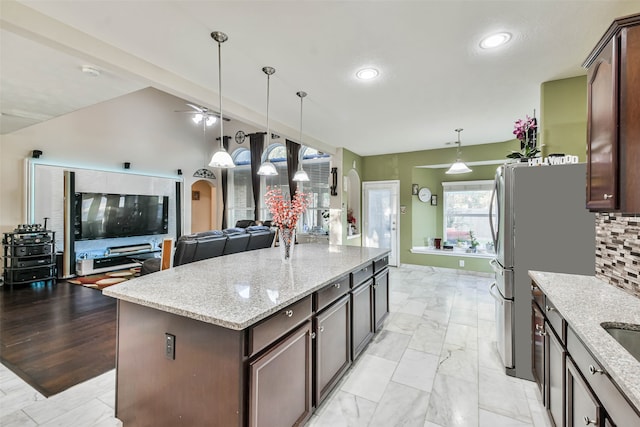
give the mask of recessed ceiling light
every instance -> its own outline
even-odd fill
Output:
[[[491,35],[483,39],[480,43],[480,47],[485,49],[489,49],[497,47],[507,43],[511,38],[511,34],[506,32],[503,32]]]
[[[378,76],[379,74],[378,70],[373,68],[366,68],[359,70],[356,74],[357,78],[364,80],[369,80],[374,78]]]
[[[85,65],[81,67],[81,70],[83,73],[93,77],[96,77],[100,75],[100,71],[92,66]]]

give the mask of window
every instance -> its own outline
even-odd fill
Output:
[[[489,222],[489,214],[491,197],[494,181],[465,181],[463,182],[443,182],[443,208],[444,242],[448,245],[467,247],[471,247],[471,233],[478,242],[478,249],[493,253],[493,242]]]
[[[233,227],[239,219],[253,219],[254,208],[251,178],[251,160],[250,151],[245,148],[239,148],[231,154],[236,167],[228,170],[228,180],[227,185],[228,191],[227,200],[228,226]]]
[[[302,146],[300,152],[300,158],[304,169],[310,178],[310,182],[303,182],[298,184],[301,191],[311,194],[311,202],[300,222],[299,227],[302,231],[310,231],[322,233],[328,232],[329,222],[328,218],[330,205],[330,187],[329,183],[330,171],[330,164],[331,156],[309,147]]]

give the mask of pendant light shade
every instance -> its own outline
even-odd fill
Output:
[[[461,161],[461,151],[460,132],[464,130],[462,128],[454,129],[458,134],[458,139],[456,143],[457,145],[457,155],[456,162],[452,164],[450,168],[446,172],[446,174],[460,174],[472,172],[472,171],[465,163]]]
[[[270,76],[276,72],[275,68],[266,66],[261,69],[267,76],[267,90],[266,127],[266,138],[265,140],[267,148],[271,138],[271,134],[269,124],[269,106],[270,84]],[[258,170],[257,175],[270,176],[278,175],[277,168],[269,161],[267,153],[267,157]]]
[[[231,168],[235,167],[233,160],[224,147],[223,119],[222,100],[222,78],[221,69],[222,71],[221,62],[221,43],[225,42],[228,38],[227,34],[217,31],[211,32],[211,37],[218,43],[219,93],[220,124],[220,150],[215,152],[209,164],[210,167],[227,168]]]
[[[300,158],[298,161],[298,166],[297,170],[294,175],[293,180],[297,182],[306,182],[310,180],[308,175],[302,167],[302,161]],[[300,98],[300,135],[299,142],[302,146],[302,130],[303,108],[303,100],[307,95],[307,93],[303,91],[300,91],[295,94]]]

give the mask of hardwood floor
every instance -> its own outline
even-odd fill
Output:
[[[0,288],[0,361],[25,381],[47,397],[115,368],[116,332],[116,300],[102,295],[101,291],[60,281],[56,284],[38,284]]]

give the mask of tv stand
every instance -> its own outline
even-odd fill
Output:
[[[135,260],[135,255],[145,255],[140,258],[142,258],[159,251],[153,249],[152,245],[147,243],[134,245],[111,247],[107,248],[103,257],[90,258],[77,260],[76,265],[76,274],[82,276],[141,266],[141,264]]]

